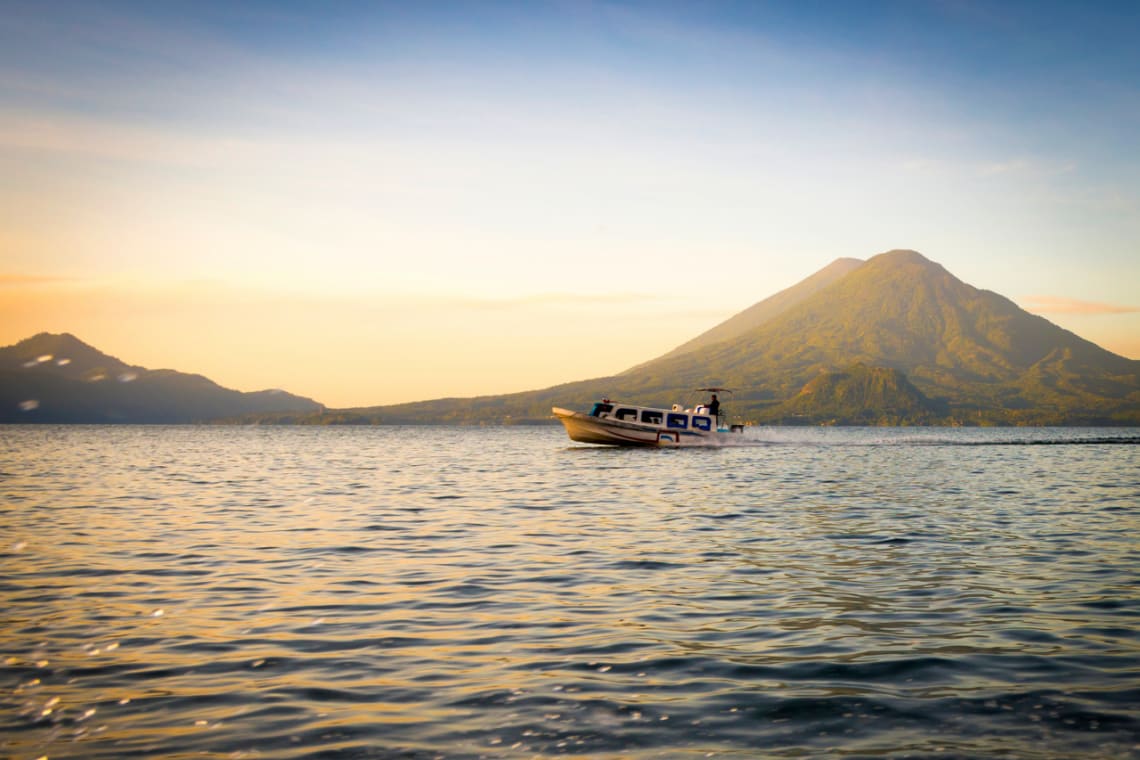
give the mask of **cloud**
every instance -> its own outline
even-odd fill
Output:
[[[950,157],[917,155],[905,158],[899,165],[903,171],[910,173],[935,176],[952,174],[962,177],[975,177],[986,178],[1003,177],[1038,180],[1072,174],[1080,168],[1077,161],[1066,159],[1027,158],[1023,157],[987,160],[968,160],[964,161]]]
[[[1127,306],[1107,303],[1084,301],[1062,297],[1043,295],[1031,295],[1024,299],[1023,308],[1032,313],[1041,314],[1063,314],[1086,315],[1117,314],[1140,313],[1140,307]]]
[[[459,297],[448,300],[451,305],[462,307],[495,309],[540,306],[565,306],[569,307],[614,305],[619,306],[657,301],[661,298],[654,294],[634,293],[585,293],[551,292],[532,295],[495,298],[491,297],[481,298]]]
[[[550,292],[525,295],[475,295],[394,290],[310,289],[256,285],[213,279],[160,280],[107,278],[98,279],[32,274],[0,273],[0,288],[20,292],[26,302],[46,304],[62,298],[73,304],[78,302],[130,304],[134,308],[151,310],[157,309],[239,307],[243,309],[290,308],[338,309],[342,311],[379,313],[394,311],[402,313],[419,310],[485,312],[501,312],[575,309],[598,310],[634,308],[649,309],[654,313],[664,308],[671,313],[694,314],[693,309],[678,308],[677,302],[656,294],[632,292],[601,293]]]
[[[1030,158],[1015,158],[1006,160],[994,161],[981,164],[976,167],[976,174],[985,177],[1005,175],[1010,175],[1033,178],[1039,178],[1057,176],[1072,173],[1078,168],[1076,162],[1069,160],[1049,160]]]
[[[235,155],[252,154],[263,156],[288,154],[281,152],[287,147],[279,144],[267,146],[262,142],[215,136],[191,134],[179,129],[159,129],[122,122],[86,118],[63,112],[44,112],[0,113],[0,150],[19,154],[31,151],[101,159],[141,162],[159,162],[183,166],[222,167],[233,161]]]
[[[0,287],[22,287],[46,285],[71,284],[77,282],[76,278],[59,276],[39,275],[10,274],[0,273]]]

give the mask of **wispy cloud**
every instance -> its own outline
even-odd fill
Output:
[[[103,159],[168,163],[193,166],[198,165],[222,166],[235,155],[250,153],[264,155],[282,146],[267,146],[253,141],[198,135],[175,129],[161,130],[128,123],[79,117],[64,112],[0,113],[0,151],[24,152],[33,151]]]
[[[1078,162],[1062,158],[1054,160],[1030,157],[997,158],[989,160],[962,161],[956,158],[941,156],[912,156],[901,161],[901,168],[907,172],[926,175],[941,175],[952,174],[967,177],[971,176],[984,178],[1003,177],[1023,179],[1042,179],[1071,174],[1079,169]]]
[[[661,300],[657,295],[641,293],[585,293],[551,292],[525,296],[493,298],[480,298],[460,297],[451,303],[456,306],[495,309],[540,306],[569,307],[614,305],[620,306]]]
[[[77,282],[76,278],[59,276],[14,274],[8,274],[0,273],[0,287],[21,287],[45,285],[71,284]]]
[[[331,291],[310,291],[235,283],[215,279],[135,280],[116,278],[95,279],[37,274],[0,273],[0,288],[16,289],[27,288],[40,292],[65,285],[66,297],[73,298],[78,290],[93,298],[128,299],[132,301],[177,306],[232,304],[324,308],[334,306],[371,311],[422,309],[493,311],[622,307],[661,303],[676,311],[676,301],[668,301],[658,294],[631,292],[599,293],[552,292],[523,295],[469,295],[457,293],[339,289]]]
[[[1054,296],[1042,295],[1032,295],[1023,298],[1023,308],[1033,313],[1040,314],[1064,314],[1087,315],[1140,313],[1140,307],[1129,306],[1099,302],[1093,302]]]
[[[1077,165],[1074,161],[1064,160],[1047,160],[1032,158],[1013,158],[1005,160],[993,161],[981,164],[975,169],[978,174],[985,177],[1005,175],[1039,178],[1068,174],[1076,170]]]

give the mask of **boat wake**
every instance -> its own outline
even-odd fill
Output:
[[[741,445],[876,446],[1049,446],[1140,445],[1140,436],[1135,429],[1042,428],[1022,429],[999,428],[911,429],[889,428],[780,428],[752,427],[746,429]]]

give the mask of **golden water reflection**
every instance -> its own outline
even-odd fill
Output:
[[[346,431],[167,428],[24,429],[3,451],[3,658],[4,753],[14,758],[253,753],[280,757],[381,747],[414,753],[649,756],[684,742],[706,752],[737,751],[771,739],[774,728],[790,720],[793,750],[827,725],[865,734],[862,750],[961,728],[950,716],[969,716],[998,740],[971,739],[982,754],[1045,739],[1084,750],[1080,737],[1056,735],[1073,711],[1047,695],[1078,686],[1093,702],[1101,744],[1118,749],[1131,724],[1112,724],[1113,700],[1138,652],[1128,621],[1135,611],[1136,448],[960,449],[947,447],[805,446],[698,452],[571,452],[545,431],[467,431],[383,430]],[[871,730],[872,717],[899,703],[923,719],[917,729],[898,716]]]

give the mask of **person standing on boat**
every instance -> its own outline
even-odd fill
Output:
[[[708,409],[710,414],[714,417],[719,417],[720,402],[719,402],[716,394],[714,393],[711,398],[711,400],[708,405]]]

